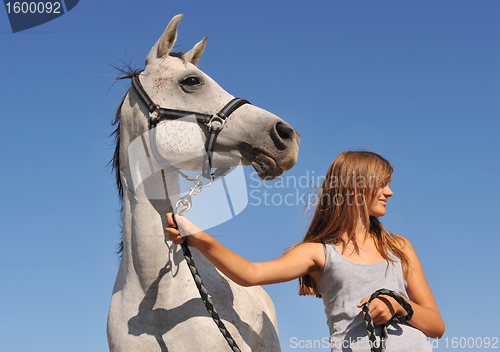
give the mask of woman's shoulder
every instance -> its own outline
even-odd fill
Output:
[[[400,235],[396,234],[391,234],[398,242],[401,246],[411,245],[410,241],[406,238]]]
[[[301,242],[292,247],[291,249],[295,249],[308,252],[314,253],[319,252],[323,252],[324,250],[324,244],[321,242]]]
[[[398,242],[401,247],[402,250],[408,255],[416,254],[415,253],[415,251],[410,241],[406,238],[400,235],[394,234],[391,235],[398,241]]]
[[[324,246],[322,242],[301,242],[292,247],[290,250],[291,252],[292,250],[307,256],[313,260],[317,264],[324,263],[325,257]]]

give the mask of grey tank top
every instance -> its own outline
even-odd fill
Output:
[[[325,307],[325,311],[330,332],[331,351],[338,351],[349,352],[353,351],[366,352],[371,351],[363,317],[358,314],[362,311],[357,306],[363,298],[367,297],[377,290],[383,288],[391,290],[403,296],[408,297],[406,290],[406,284],[404,280],[401,262],[397,257],[389,253],[395,262],[383,261],[371,264],[361,264],[355,263],[342,256],[333,243],[324,243],[325,255],[325,266],[322,276],[316,286],[322,297]],[[432,348],[425,335],[419,330],[406,323],[398,323],[390,321],[388,328],[388,335],[386,352],[410,351],[415,352],[431,352]],[[380,337],[380,327],[376,326],[376,334]]]

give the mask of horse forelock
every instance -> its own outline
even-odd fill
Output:
[[[180,52],[175,52],[169,53],[169,56],[175,57],[180,59],[184,61],[183,56],[185,55],[184,51],[178,51]]]

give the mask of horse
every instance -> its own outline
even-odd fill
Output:
[[[133,186],[129,145],[150,130],[151,111],[133,85],[124,96],[118,108],[114,122],[116,146],[112,162],[122,206],[122,236],[121,259],[111,299],[107,324],[108,345],[111,352],[159,351],[164,352],[202,351],[210,352],[231,350],[207,312],[179,247],[169,241],[164,231],[166,224],[165,214],[174,208],[168,194],[161,199],[150,199]],[[178,23],[184,15],[176,15],[170,22],[147,56],[144,70],[131,73],[128,78],[135,76],[156,105],[153,110],[160,106],[179,111],[192,111],[210,116],[234,98],[196,66],[206,46],[206,37],[186,53],[176,53],[172,51],[177,38]],[[251,104],[245,104],[233,112],[218,135],[212,158],[213,163],[227,166],[252,165],[261,179],[274,179],[294,166],[297,160],[300,137],[292,127],[275,115]],[[226,327],[242,351],[280,351],[275,310],[271,299],[261,287],[243,287],[236,284],[222,274],[196,250],[192,248],[192,254],[209,294]],[[172,155],[188,162],[182,167],[192,170],[201,170],[205,144],[211,132],[204,124],[167,120],[162,120],[157,125],[154,140],[161,155]],[[172,171],[152,174],[150,178],[159,182],[167,180],[169,185],[179,184],[179,173]]]

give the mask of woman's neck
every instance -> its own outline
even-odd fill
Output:
[[[362,221],[358,221],[357,225],[351,233],[344,233],[341,238],[342,243],[336,247],[341,252],[343,256],[357,263],[370,263],[380,261],[381,256],[380,255],[374,244],[375,240],[370,232],[364,225]]]
[[[345,232],[342,236],[342,240],[345,244],[349,244],[351,242],[356,245],[362,247],[367,241],[371,241],[372,237],[369,231],[365,226],[363,222],[360,218],[357,223],[353,233],[349,234]]]

